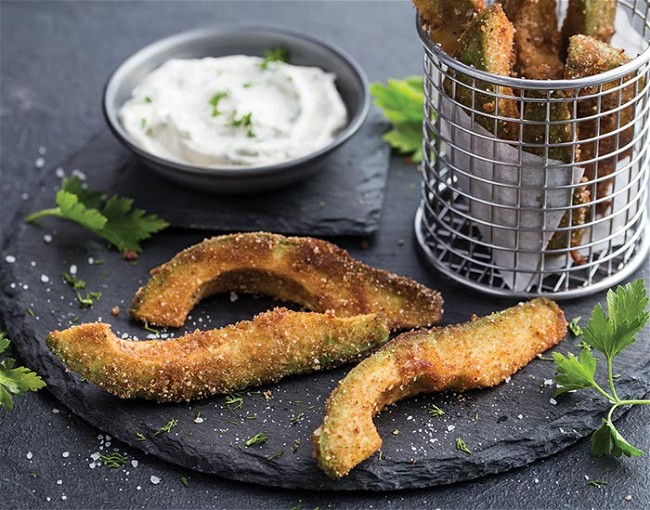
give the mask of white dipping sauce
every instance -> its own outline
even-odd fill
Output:
[[[146,151],[163,158],[202,167],[252,167],[295,159],[326,146],[347,123],[347,114],[345,106],[335,86],[335,76],[319,68],[295,66],[280,62],[271,62],[265,67],[260,57],[237,55],[225,57],[168,61],[148,75],[132,92],[132,96],[119,111],[120,120],[134,143]]]

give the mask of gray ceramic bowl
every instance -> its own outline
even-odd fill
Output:
[[[154,170],[166,178],[184,186],[204,191],[233,194],[250,193],[278,188],[309,177],[323,167],[327,157],[350,138],[360,127],[368,113],[369,103],[367,80],[362,69],[352,58],[339,49],[317,38],[280,28],[238,25],[209,27],[182,33],[163,39],[142,49],[123,62],[111,75],[104,89],[103,106],[106,121],[118,140]],[[118,118],[118,111],[131,95],[132,89],[153,70],[168,60],[174,58],[197,58],[238,54],[263,56],[265,51],[282,45],[290,50],[291,64],[315,66],[336,74],[336,84],[348,111],[348,123],[330,144],[319,150],[297,159],[261,167],[236,169],[205,168],[180,163],[155,156],[133,144]]]

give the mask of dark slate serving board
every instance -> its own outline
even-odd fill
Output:
[[[127,319],[126,310],[136,289],[147,280],[147,271],[185,247],[201,240],[205,233],[171,230],[153,237],[135,266],[128,263],[93,235],[62,221],[50,218],[43,229],[23,224],[17,225],[2,257],[2,279],[0,283],[0,309],[21,359],[45,377],[49,391],[75,413],[112,436],[170,462],[220,476],[267,485],[307,489],[384,490],[432,486],[466,480],[518,467],[563,449],[598,426],[606,405],[595,392],[582,392],[562,397],[553,406],[553,363],[537,359],[498,388],[461,394],[440,394],[423,396],[396,404],[375,419],[384,443],[381,456],[375,455],[342,480],[332,481],[320,472],[311,456],[310,434],[320,423],[326,397],[350,367],[342,367],[334,371],[294,377],[244,395],[243,408],[229,411],[222,396],[188,404],[159,405],[143,401],[126,401],[114,398],[65,369],[49,352],[43,342],[49,330],[67,327],[72,323],[100,320],[111,323],[114,331],[144,338],[149,333]],[[375,265],[407,274],[441,290],[446,299],[445,323],[467,320],[472,312],[482,314],[514,304],[506,300],[486,299],[427,273],[414,257],[412,246],[397,241],[410,235],[391,223],[391,228],[379,234],[394,239],[393,249],[375,250],[355,241],[337,240],[356,257]],[[271,300],[240,297],[233,303],[228,295],[211,297],[197,307],[186,327],[172,333],[177,334],[196,328],[218,327],[245,318],[277,304]],[[624,375],[618,382],[621,397],[641,396],[650,390],[650,342],[647,328],[636,343],[617,360],[616,370]],[[78,276],[88,281],[87,290],[99,290],[105,295],[92,309],[79,310],[73,293],[60,276],[76,264]],[[417,198],[417,172],[398,170],[392,197],[402,210]],[[29,207],[33,210],[50,205],[57,182],[52,174]],[[568,317],[587,316],[594,303],[594,298],[562,303]],[[268,432],[269,441],[263,446],[244,447],[244,441],[260,431]],[[431,418],[423,407],[432,402],[446,410],[446,416]],[[174,417],[179,423],[170,433],[153,437],[153,433]],[[470,456],[455,449],[455,438],[461,437],[473,452]],[[88,176],[92,184],[109,178],[98,169]],[[558,350],[577,350],[575,339],[567,339]],[[648,278],[648,264],[634,277]],[[111,316],[113,306],[120,306],[120,317]],[[54,234],[51,243],[45,243],[44,234]],[[103,261],[102,265],[90,265],[90,258]],[[273,392],[267,401],[259,391]],[[137,434],[145,434],[146,441],[138,441]],[[7,263],[6,255],[15,257],[15,262]],[[199,411],[204,422],[195,423]]]
[[[163,179],[121,146],[108,130],[99,133],[61,165],[64,169],[80,169],[85,172],[97,169],[94,173],[98,187],[120,195],[133,198],[136,204],[166,219],[174,227],[208,230],[241,231],[263,230],[291,234],[338,236],[368,236],[378,230],[389,164],[389,146],[380,139],[387,126],[377,111],[373,110],[358,133],[347,143],[331,155],[317,174],[303,181],[281,189],[250,195],[232,196],[195,192]]]

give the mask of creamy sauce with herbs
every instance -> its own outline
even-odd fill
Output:
[[[258,57],[237,55],[225,57],[168,61],[148,75],[132,92],[132,96],[119,111],[120,120],[134,143],[143,149],[160,157],[202,167],[250,167],[282,162],[302,156],[326,146],[347,123],[347,114],[345,106],[335,86],[335,76],[319,68],[295,66],[281,62],[268,62]]]

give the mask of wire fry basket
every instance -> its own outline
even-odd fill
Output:
[[[422,194],[415,220],[415,234],[422,251],[436,269],[464,285],[489,294],[510,297],[551,296],[555,298],[579,297],[605,289],[629,277],[644,261],[650,247],[650,228],[648,218],[648,187],[650,172],[650,0],[618,0],[617,25],[622,18],[636,47],[626,48],[633,61],[605,73],[581,79],[538,81],[492,75],[462,64],[433,43],[418,18],[417,27],[424,49],[425,90]],[[502,114],[506,104],[517,105],[518,117]]]

